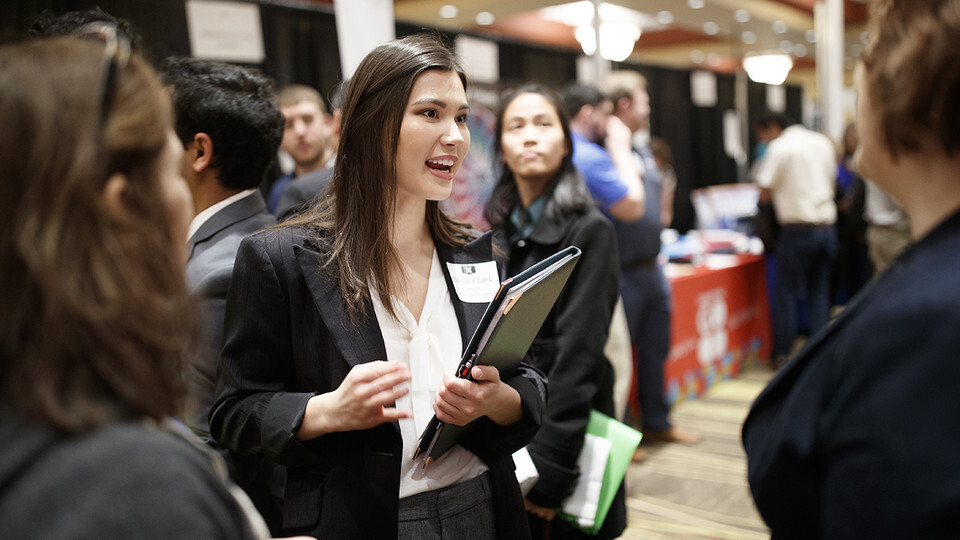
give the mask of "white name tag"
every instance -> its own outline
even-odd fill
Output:
[[[495,260],[477,263],[465,264],[446,263],[450,275],[458,297],[463,303],[489,303],[494,297],[499,288],[500,282]]]

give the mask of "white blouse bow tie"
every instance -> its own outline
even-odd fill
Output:
[[[439,341],[436,336],[418,328],[411,332],[411,338],[409,344],[409,360],[411,379],[411,391],[414,416],[414,422],[417,433],[422,433],[434,413],[433,408],[434,396],[442,381],[444,370],[440,352]]]

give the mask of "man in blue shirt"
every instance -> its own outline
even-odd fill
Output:
[[[587,85],[571,85],[564,94],[573,133],[573,162],[584,175],[587,186],[597,205],[615,223],[621,260],[620,290],[632,342],[637,355],[636,368],[638,398],[642,412],[642,427],[646,441],[695,443],[699,438],[679,430],[669,422],[669,410],[664,391],[664,364],[669,354],[671,309],[669,287],[658,262],[660,246],[660,207],[661,177],[649,148],[632,145],[632,133],[647,128],[650,109],[645,80],[636,71],[613,72],[602,81],[604,92]]]

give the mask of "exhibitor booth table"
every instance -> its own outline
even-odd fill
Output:
[[[671,287],[672,308],[671,323],[671,346],[664,372],[667,401],[672,403],[686,399],[695,399],[717,381],[734,376],[748,366],[767,362],[772,348],[772,338],[764,256],[746,253],[705,256],[702,265],[668,263],[664,270]]]

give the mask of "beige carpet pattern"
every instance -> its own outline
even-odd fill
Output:
[[[756,510],[746,481],[746,462],[740,438],[741,427],[750,405],[773,374],[767,369],[757,368],[733,379],[718,383],[698,400],[678,403],[672,408],[672,420],[679,428],[700,434],[704,438],[699,444],[690,446],[675,444],[642,444],[648,455],[644,462],[631,464],[627,474],[628,527],[622,538],[634,540],[689,539],[733,539],[738,540],[769,539],[769,532]]]

